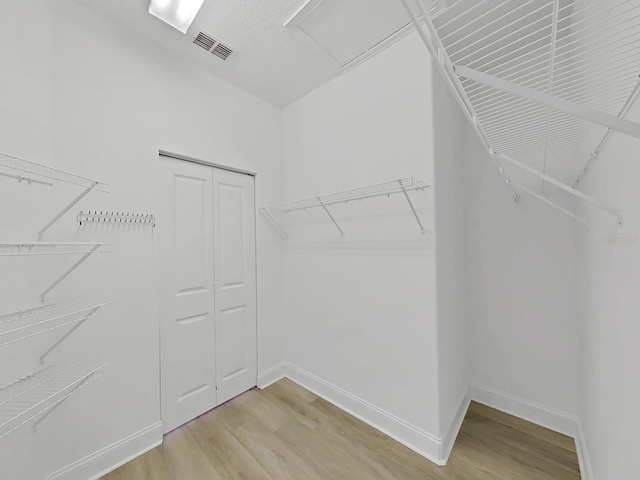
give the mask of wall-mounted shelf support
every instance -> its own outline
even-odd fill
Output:
[[[344,237],[344,233],[343,231],[338,224],[333,216],[330,212],[326,204],[322,201],[321,197],[317,197],[318,201],[331,220],[342,237]]]
[[[273,218],[272,213],[277,212],[285,213],[315,208],[322,208],[343,237],[344,232],[329,209],[331,205],[382,196],[390,197],[391,195],[402,194],[408,202],[410,208],[423,234],[425,230],[408,192],[415,191],[423,191],[431,186],[413,177],[408,177],[340,192],[328,194],[262,208],[260,212],[281,235],[285,240],[289,237],[277,221]]]
[[[281,236],[285,240],[289,239],[288,235],[282,227],[277,221],[271,214],[270,212],[262,208],[260,211],[264,217],[271,225]]]
[[[42,239],[45,232],[50,228],[64,215],[87,195],[93,190],[107,192],[107,184],[58,169],[20,158],[15,156],[0,152],[0,175],[6,176],[20,180],[23,179],[29,183],[39,183],[44,185],[53,186],[52,181],[70,184],[83,187],[84,191],[70,202],[64,209],[50,220],[38,233],[38,239]]]
[[[412,213],[417,222],[422,234],[423,234],[427,233],[419,217],[411,199],[407,192],[405,187],[401,184],[402,191],[404,195],[404,196],[408,203]]]
[[[510,163],[535,176],[586,202],[591,204],[615,217],[621,227],[623,224],[623,219],[622,212],[615,208],[605,204],[565,184],[550,176],[540,172],[537,170],[504,154],[497,154],[501,158]],[[559,209],[562,207],[555,206]]]
[[[95,187],[99,185],[99,182],[93,182],[91,186],[86,188],[83,192],[74,199],[60,212],[49,221],[43,228],[39,230],[38,235],[38,239],[42,239],[44,233],[79,202],[92,191]]]
[[[76,321],[72,328],[70,329],[48,349],[40,356],[39,361],[40,365],[44,364],[45,358],[71,335],[88,320],[96,315],[100,311],[102,313],[106,313],[105,308],[111,304],[109,303],[106,304],[98,305],[88,310],[80,319]]]
[[[573,188],[576,188],[590,169],[595,161],[599,156],[601,152],[610,139],[614,132],[614,129],[608,129],[602,140],[590,157],[586,165],[580,172],[577,178],[572,184]],[[640,94],[640,79],[627,100],[623,106],[618,116],[623,119],[627,113]]]
[[[86,253],[74,264],[56,280],[46,289],[40,294],[40,301],[43,302],[48,294],[64,280],[90,257],[100,249],[103,244],[96,244]]]
[[[0,347],[24,340],[49,332],[69,326],[74,326],[66,334],[41,356],[40,362],[63,341],[88,319],[100,313],[106,313],[110,302],[89,308],[79,309],[76,304],[65,307],[48,308],[40,310],[32,309],[30,315],[24,315],[20,312],[3,316],[0,322]]]

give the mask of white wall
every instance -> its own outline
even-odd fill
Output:
[[[467,120],[440,75],[436,73],[433,78],[434,122],[436,222],[438,349],[440,410],[440,433],[448,442],[452,442],[459,426],[459,421],[464,412],[470,379],[469,372],[467,304],[468,269],[466,224],[468,199],[464,181],[466,164],[464,142],[460,141],[460,129]]]
[[[423,236],[402,197],[381,198],[336,206],[332,210],[345,232],[345,238],[338,238],[337,232],[321,210],[288,215],[285,219],[291,238],[285,245],[285,298],[288,340],[287,360],[295,366],[418,428],[435,435],[439,432],[438,400],[434,209],[433,190],[412,194],[427,231]],[[433,135],[431,69],[418,35],[411,35],[347,74],[332,81],[285,109],[284,116],[286,155],[286,196],[291,200],[412,175],[433,185]]]
[[[640,350],[637,345],[640,334],[640,296],[637,289],[640,284],[640,220],[637,214],[640,197],[637,182],[640,172],[638,155],[640,141],[616,132],[580,185],[582,191],[622,210],[624,217],[624,227],[620,227],[609,215],[590,209],[585,211],[591,225],[590,232],[578,235],[580,251],[579,263],[580,293],[579,297],[581,364],[580,421],[587,454],[592,472],[587,480],[631,480],[638,477],[637,461],[640,391],[637,368],[640,363]],[[640,122],[640,103],[636,102],[627,117],[630,121]]]
[[[113,312],[83,326],[50,359],[61,364],[81,358],[91,362],[110,362],[106,374],[69,400],[43,423],[35,436],[28,428],[0,440],[2,478],[41,478],[159,421],[158,306],[158,258],[152,230],[88,229],[78,230],[74,214],[83,209],[155,212],[159,195],[157,177],[158,149],[163,149],[257,172],[257,203],[262,204],[282,201],[282,166],[281,111],[227,83],[205,73],[104,21],[72,1],[31,0],[4,5],[0,23],[0,63],[4,67],[0,80],[0,150],[103,180],[111,185],[111,195],[93,193],[72,210],[44,239],[52,241],[112,241],[113,254],[91,259],[52,294],[51,299],[62,302],[77,297],[93,301],[114,301]],[[259,368],[263,371],[283,360],[280,328],[283,288],[281,243],[268,226],[258,223],[258,309],[260,337]],[[29,187],[1,179],[0,208],[1,241],[34,240],[35,231],[68,199],[80,192],[74,187]],[[2,260],[0,312],[7,312],[37,304],[37,295],[72,258],[35,260],[19,258]],[[0,351],[2,364],[30,368],[33,359],[45,343],[44,339]],[[23,458],[15,451],[28,453],[29,463]]]
[[[521,203],[515,204],[497,171],[472,131],[466,125],[461,131],[468,146],[465,161],[468,205],[467,243],[468,247],[468,302],[471,378],[477,398],[554,429],[573,435],[574,417],[577,413],[578,380],[577,299],[574,223],[563,215],[523,193]]]

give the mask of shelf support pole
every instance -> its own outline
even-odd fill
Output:
[[[94,181],[91,186],[86,188],[82,193],[73,200],[59,213],[42,228],[38,233],[38,238],[41,239],[46,231],[53,225],[72,208],[94,189],[96,187],[100,184]]]
[[[401,181],[399,179],[399,183],[403,193],[416,220],[423,235],[427,232],[426,231],[420,219],[408,193],[405,188]]]
[[[338,224],[326,205],[322,200],[321,197],[316,197],[320,204],[323,208],[337,229],[340,233],[340,235],[344,237],[344,233],[343,231]]]
[[[43,302],[48,294],[65,279],[92,255],[99,249],[101,244],[96,245],[79,260],[64,273],[45,290],[40,294],[40,301]]]
[[[89,380],[92,376],[90,375],[73,388],[62,398],[49,407],[32,426],[32,431],[35,432],[39,424],[41,423],[55,410],[68,398],[74,393],[85,385]]]
[[[626,134],[636,138],[640,138],[640,124],[588,107],[568,101],[556,96],[527,87],[460,65],[454,65],[455,73],[461,76],[489,86],[551,108],[556,110]]]
[[[273,217],[270,212],[262,208],[261,212],[267,220],[277,232],[281,235],[284,240],[288,240],[288,235],[278,222]]]
[[[85,316],[70,329],[46,351],[39,357],[39,362],[42,366],[46,357],[72,334],[83,324],[97,312],[102,306],[97,306],[89,311]]]

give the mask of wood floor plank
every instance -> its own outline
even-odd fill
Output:
[[[538,426],[482,405],[472,402],[447,466],[439,467],[394,440],[321,398],[288,380],[282,380],[262,391],[252,390],[232,400],[166,436],[162,445],[105,476],[103,480],[375,480],[577,480],[580,476],[573,440]]]
[[[205,415],[187,426],[199,447],[216,470],[225,480],[250,480],[257,479],[274,480],[251,455],[226,427],[221,425],[220,421],[213,421]]]
[[[539,438],[544,441],[569,451],[575,454],[576,450],[574,440],[568,436],[562,435],[540,426],[513,416],[476,402],[471,402],[470,411],[477,415],[481,415],[490,420],[507,425]]]
[[[314,470],[313,466],[300,457],[281,440],[270,432],[266,431],[260,423],[256,421],[252,423],[247,423],[236,429],[233,434],[239,441],[274,479],[283,480],[297,480],[301,479],[314,480],[320,480],[324,478],[321,473]]]

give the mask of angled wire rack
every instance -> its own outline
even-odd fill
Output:
[[[109,247],[111,244],[103,243],[82,243],[76,242],[58,243],[44,242],[20,243],[17,242],[13,243],[0,243],[0,256],[35,256],[58,255],[71,255],[92,253],[107,253],[110,251],[104,247]]]
[[[58,213],[38,231],[38,238],[41,239],[48,230],[57,222],[74,206],[92,191],[99,191],[108,193],[108,184],[78,175],[62,170],[27,160],[5,153],[0,152],[0,176],[11,178],[30,184],[36,184],[48,186],[53,186],[55,182],[59,182],[78,186],[84,189],[79,195],[72,200]]]
[[[344,232],[328,208],[336,204],[383,196],[389,197],[400,193],[405,197],[422,233],[426,233],[408,192],[425,190],[431,186],[413,177],[406,177],[338,192],[283,203],[261,208],[260,211],[284,238],[289,237],[272,215],[277,212],[289,213],[294,211],[321,208],[326,212],[331,221],[342,236]]]
[[[36,420],[33,426],[34,429],[56,408],[68,398],[97,378],[101,376],[107,364],[96,366],[86,366],[76,365],[66,368],[57,370],[51,367],[45,367],[0,389],[0,439],[30,422]]]
[[[0,316],[0,347],[7,345],[65,327],[73,327],[64,338],[88,319],[109,312],[110,302],[80,309],[77,304],[53,308],[33,309],[27,313],[23,311]],[[56,346],[61,342],[57,341]]]
[[[623,118],[640,93],[640,2],[624,0],[400,0],[405,6],[418,32],[435,60],[437,67],[490,154],[516,201],[519,196],[503,165],[507,157],[535,168],[527,172],[540,179],[542,187],[552,179],[562,180],[572,194],[615,131],[640,138],[640,126]],[[614,215],[622,222],[618,209],[607,207],[605,211]],[[549,200],[548,204],[566,213],[564,209]],[[603,207],[602,202],[592,201],[595,206]],[[520,186],[518,190],[531,193]]]
[[[5,153],[0,152],[0,172],[11,174],[21,178],[27,182],[29,178],[33,182],[51,185],[55,182],[60,182],[74,185],[98,191],[108,192],[108,185],[105,183],[41,164],[27,160]]]
[[[79,243],[0,243],[0,257],[22,256],[75,255],[83,255],[71,267],[62,274],[46,289],[40,295],[41,302],[44,302],[47,295],[74,271],[93,255],[97,253],[109,253],[110,244],[102,243]]]

